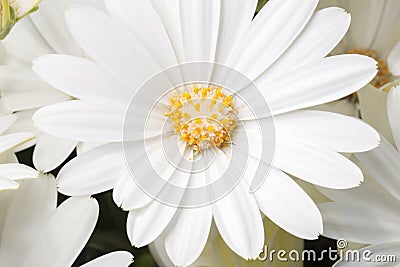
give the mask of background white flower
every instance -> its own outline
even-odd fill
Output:
[[[52,53],[60,53],[78,56],[84,56],[83,52],[70,35],[65,24],[64,13],[68,6],[75,3],[83,3],[102,8],[103,4],[101,0],[43,0],[40,5],[40,10],[28,16],[19,22],[4,42],[5,51],[2,56],[3,66],[0,66],[0,80],[2,85],[0,89],[0,106],[4,112],[13,112],[17,117],[17,121],[8,131],[13,132],[28,131],[36,134],[37,138],[26,144],[22,149],[36,144],[33,157],[33,161],[36,169],[42,172],[49,172],[61,164],[75,148],[78,142],[45,134],[32,125],[32,115],[40,106],[72,99],[72,97],[57,90],[40,80],[32,70],[32,60],[41,55]],[[78,153],[87,148],[81,145]]]
[[[319,205],[324,221],[324,235],[333,238],[344,238],[352,242],[374,245],[364,248],[370,250],[376,255],[395,255],[398,259],[400,256],[400,232],[398,226],[400,222],[400,175],[400,153],[398,149],[400,146],[400,87],[394,87],[389,94],[387,102],[387,110],[389,119],[397,149],[390,144],[386,139],[382,137],[382,144],[377,148],[368,152],[356,154],[357,159],[365,166],[366,180],[359,188],[340,191],[334,191],[326,189],[319,189],[326,195],[334,201]],[[362,261],[361,263],[351,262],[342,262],[337,264],[337,266],[381,266],[379,262],[368,262]],[[393,262],[388,262],[386,266],[393,266]]]
[[[0,260],[2,265],[17,267],[22,266],[61,267],[70,267],[87,242],[96,224],[99,210],[95,199],[87,197],[72,197],[65,201],[57,209],[57,191],[54,177],[42,175],[39,179],[21,182],[21,189],[14,191],[6,192],[0,195]],[[85,267],[94,266],[104,267],[115,266],[128,266],[132,261],[133,257],[129,252],[118,251],[106,255],[84,265]]]
[[[190,1],[127,1],[106,0],[106,5],[110,16],[87,6],[72,7],[66,14],[68,28],[81,47],[94,60],[62,55],[51,55],[38,58],[33,67],[43,80],[77,99],[41,108],[34,116],[35,125],[49,134],[73,140],[108,143],[78,157],[67,164],[60,173],[57,182],[61,193],[77,196],[98,193],[114,188],[114,201],[129,212],[127,224],[128,235],[133,245],[141,247],[150,243],[164,233],[167,253],[175,265],[186,266],[194,262],[204,248],[213,218],[224,240],[233,251],[245,259],[258,257],[263,245],[263,228],[260,210],[279,226],[291,233],[303,238],[316,239],[322,231],[322,221],[317,207],[307,195],[286,173],[290,174],[317,185],[340,189],[356,186],[364,179],[358,167],[338,152],[362,152],[377,147],[380,138],[372,128],[357,119],[326,112],[297,110],[335,100],[357,91],[376,75],[376,62],[368,57],[356,55],[343,55],[325,58],[345,34],[350,22],[350,16],[338,8],[330,8],[313,13],[318,1],[270,0],[253,21],[257,0],[239,1],[224,0]],[[196,209],[180,209],[162,204],[146,195],[132,180],[126,169],[121,145],[126,108],[132,96],[144,81],[165,68],[179,64],[200,61],[219,62],[243,73],[257,85],[271,108],[276,130],[276,153],[271,174],[255,195],[249,194],[249,185],[259,163],[254,160],[245,177],[229,195],[211,205]],[[168,166],[163,158],[158,158],[163,170],[178,174],[172,177],[181,182],[189,181],[204,183],[203,179],[179,179],[178,171]],[[257,130],[250,139],[249,146],[256,151],[260,140]],[[155,141],[152,158],[163,155],[159,143]],[[217,165],[226,163],[225,150],[219,149]],[[161,132],[161,125],[155,124],[156,131]]]
[[[37,178],[39,173],[35,170],[25,165],[19,164],[17,159],[14,153],[18,146],[22,145],[35,137],[30,133],[24,132],[8,134],[7,133],[8,128],[14,123],[16,119],[15,115],[11,114],[0,114],[0,191],[4,190],[15,189],[19,187],[18,181],[20,180]]]

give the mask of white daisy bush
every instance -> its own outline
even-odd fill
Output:
[[[400,86],[395,86],[389,93],[387,104],[387,111],[395,143],[395,147],[382,136],[382,142],[381,146],[369,152],[356,154],[357,158],[365,169],[367,179],[360,187],[339,192],[325,189],[320,190],[334,201],[321,204],[320,209],[323,215],[325,230],[324,235],[334,238],[344,238],[352,242],[372,245],[362,249],[362,251],[370,250],[373,254],[371,260],[377,255],[400,257],[399,218],[399,201],[400,197],[399,188],[399,176],[400,156],[399,152],[400,140]],[[367,262],[364,257],[361,262],[356,263],[344,260],[338,263],[337,266],[362,266],[357,264],[372,266],[381,266],[382,262],[374,261]],[[387,262],[388,266],[392,266],[393,262]]]
[[[213,222],[229,248],[244,259],[255,259],[263,249],[264,237],[262,214],[291,234],[307,239],[316,239],[323,231],[321,215],[315,204],[289,175],[295,176],[316,185],[337,189],[351,188],[360,184],[364,178],[360,169],[340,153],[365,152],[378,146],[380,138],[376,131],[357,119],[333,113],[302,109],[339,99],[356,91],[371,81],[377,73],[377,62],[369,57],[354,54],[326,57],[345,35],[350,23],[350,15],[340,8],[332,7],[315,12],[318,1],[270,0],[254,18],[257,1],[208,0],[168,1],[160,0],[132,1],[105,0],[106,12],[87,6],[72,6],[65,15],[69,32],[84,52],[85,57],[66,55],[45,55],[34,60],[33,69],[45,81],[74,99],[46,106],[35,113],[33,120],[36,127],[50,135],[76,141],[102,143],[96,148],[75,158],[63,167],[57,178],[59,192],[72,196],[83,196],[113,189],[114,202],[129,212],[127,223],[128,236],[133,246],[142,247],[162,236],[167,256],[176,266],[188,266],[198,258],[206,243]]]

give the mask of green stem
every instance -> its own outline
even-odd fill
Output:
[[[2,29],[6,28],[7,27],[10,20],[10,9],[8,0],[1,0],[2,9],[3,13],[1,17],[2,21]]]

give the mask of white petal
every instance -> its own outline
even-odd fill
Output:
[[[124,210],[130,210],[135,209],[142,208],[150,203],[153,199],[137,185],[130,173],[126,173],[123,177],[122,176],[116,185],[113,191],[113,196],[114,202]]]
[[[78,156],[100,146],[106,144],[103,142],[79,142],[76,148]]]
[[[139,1],[123,0],[106,0],[105,3],[109,13],[114,17],[121,21],[130,31],[137,40],[141,43],[160,65],[164,69],[178,64],[175,54],[167,33],[160,18],[159,17],[150,0]],[[146,24],[146,28],[142,26]]]
[[[352,18],[352,22],[349,31],[349,36],[351,39],[353,44],[353,48],[377,49],[371,46],[378,31],[379,25],[384,15],[383,11],[385,3],[384,1],[371,1],[367,4],[362,0],[346,1],[348,6],[347,11],[351,12]],[[371,19],[364,19],[368,17]]]
[[[52,49],[46,42],[33,24],[29,16],[19,21],[15,26],[12,33],[8,35],[4,42],[7,53],[6,54],[6,62],[11,65],[18,66],[24,66],[29,68],[33,59],[38,56],[46,54],[55,53]]]
[[[218,41],[216,53],[215,61],[222,64],[226,63],[227,60],[241,39],[248,28],[254,16],[255,11],[257,3],[257,0],[221,0],[221,14],[220,19]]]
[[[114,101],[127,102],[131,98],[133,94],[132,90],[127,87],[117,79],[112,76],[93,61],[86,59],[77,57],[62,55],[46,55],[34,60],[33,65],[34,71],[45,81],[51,85],[67,94],[79,99],[97,101]]]
[[[381,107],[385,107],[387,104],[387,98],[388,94],[380,89],[378,89],[371,85],[367,85],[357,93],[359,100],[360,106],[361,118],[376,129],[382,134],[394,145],[394,140],[391,131],[388,118],[387,109]]]
[[[6,110],[13,111],[25,110],[39,107],[41,106],[71,99],[69,96],[58,91],[43,81],[29,68],[19,68],[4,66],[0,67],[1,94],[2,102]]]
[[[253,195],[251,195],[243,180],[227,195],[212,205],[214,220],[219,231],[226,244],[238,255],[246,259],[255,259],[261,253],[264,241],[264,229],[261,216],[256,202]]]
[[[376,148],[379,144],[380,138],[378,133],[369,125],[358,119],[328,112],[307,110],[303,110],[280,115],[275,117],[274,121],[278,138],[300,138],[305,142],[322,145],[339,152],[364,152]]]
[[[357,159],[361,162],[370,173],[395,197],[400,201],[400,189],[399,191],[400,182],[398,178],[398,175],[400,171],[400,154],[386,139],[382,138],[382,141],[380,146],[372,151],[356,154]]]
[[[25,266],[22,264],[29,249],[34,246],[38,237],[45,228],[43,228],[50,218],[56,207],[57,195],[56,187],[54,177],[47,177],[45,176],[38,179],[22,182],[20,184],[20,188],[14,192],[7,214],[1,216],[5,216],[5,222],[0,242],[1,242],[0,258],[10,266]],[[23,250],[23,255],[20,254]]]
[[[184,55],[182,39],[180,20],[179,4],[180,0],[172,0],[168,1],[160,0],[151,0],[152,3],[160,18],[163,23],[165,29],[168,34],[171,44],[174,49],[176,57],[179,63],[184,63]]]
[[[393,213],[366,203],[364,205],[348,203],[324,203],[319,205],[320,210],[323,218],[324,226],[324,235],[328,237],[337,239],[344,238],[350,242],[369,244],[384,242],[399,241],[400,231],[398,226],[400,222],[400,217]]]
[[[345,34],[350,24],[350,15],[340,8],[333,7],[318,11],[311,17],[310,21],[305,28],[297,38],[283,54],[279,58],[276,62],[256,79],[256,84],[264,84],[265,82],[281,75],[288,71],[324,57],[338,44]]]
[[[76,196],[81,196],[94,194],[106,191],[112,189],[116,184],[118,180],[126,171],[125,163],[123,155],[122,146],[120,143],[110,143],[97,148],[81,155],[68,162],[60,171],[57,178],[57,184],[60,192],[67,195]]]
[[[123,251],[115,251],[102,256],[91,261],[81,266],[82,267],[107,267],[111,266],[120,267],[126,267],[130,265],[133,261],[133,257],[129,252]]]
[[[143,45],[138,42],[127,29],[120,24],[114,19],[99,11],[93,8],[82,6],[76,6],[66,11],[66,17],[68,28],[76,40],[89,56],[102,66],[103,68],[131,86],[135,89],[153,74],[157,73],[160,69],[152,57],[147,51]]]
[[[388,57],[387,63],[388,62],[389,71],[394,75],[399,76],[400,74],[400,41],[391,51]]]
[[[271,109],[273,114],[278,114],[299,109],[329,102],[346,96],[358,90],[371,81],[377,72],[376,65],[376,61],[368,57],[357,55],[341,55],[321,59],[308,64],[288,72],[283,76],[263,85],[260,89]]]
[[[5,164],[0,164],[0,175],[1,177],[5,177],[14,180],[16,180],[33,179],[38,177],[39,176],[39,172],[30,167],[29,166],[17,163],[9,163]]]
[[[176,266],[188,266],[194,262],[200,255],[206,243],[210,230],[212,219],[212,211],[210,206],[206,206],[198,208],[179,209],[171,222],[165,232],[165,245],[167,253]]]
[[[17,189],[19,188],[19,184],[16,182],[10,179],[2,177],[0,177],[0,192],[6,190],[12,190]]]
[[[392,88],[389,94],[387,100],[387,109],[389,121],[392,132],[397,148],[400,149],[400,86],[399,86]]]
[[[218,35],[220,12],[220,7],[221,5],[220,0],[205,0],[201,1],[191,0],[179,1],[180,15],[180,19],[184,52],[185,62],[191,62],[200,61],[213,62],[214,60]]]
[[[363,175],[360,169],[351,161],[345,157],[329,148],[308,143],[306,144],[298,140],[291,140],[287,138],[282,140],[278,138],[276,148],[274,166],[288,173],[311,183],[325,187],[339,189],[351,188],[360,184],[363,180]]]
[[[176,212],[177,208],[176,207],[172,207],[154,200],[147,206],[140,209],[132,210],[129,212],[127,222],[127,233],[130,241],[133,245],[137,247],[141,247],[147,245],[155,240],[165,229],[170,222],[172,218]]]
[[[62,203],[56,210],[48,221],[43,226],[36,241],[31,246],[31,248],[27,254],[23,265],[61,267],[70,266],[74,261],[86,244],[93,231],[96,224],[99,211],[99,208],[96,200],[88,197],[72,197]],[[61,244],[63,249],[60,249]],[[43,256],[38,257],[39,254]]]
[[[311,198],[303,191],[301,187],[288,176],[282,172],[273,168],[269,174],[266,180],[256,193],[256,198],[260,208],[263,213],[276,224],[293,235],[305,239],[317,239],[320,234],[322,234],[322,217],[317,207]]]
[[[393,19],[400,16],[400,3],[395,0],[387,0],[386,3],[374,3],[377,2],[382,2],[380,1],[371,1],[375,4],[370,5],[360,4],[366,6],[372,6],[371,13],[375,14],[380,11],[373,5],[381,5],[385,4],[380,20],[378,18],[379,27],[374,37],[374,41],[369,49],[374,49],[379,52],[379,56],[383,59],[387,58],[392,48],[399,42],[400,38],[400,32],[397,30],[400,26],[400,21],[397,19]],[[363,20],[362,30],[364,31],[368,26],[365,19],[366,13],[361,13]],[[374,17],[378,17],[376,14]],[[359,11],[361,9],[358,7]],[[363,2],[362,0],[358,1]],[[370,19],[366,21],[370,21]]]
[[[5,131],[15,122],[17,118],[15,114],[2,114],[4,115],[0,115],[0,134],[1,134]]]
[[[270,0],[258,14],[251,24],[235,51],[232,57],[229,61],[229,65],[241,72],[251,79],[255,78],[259,75],[275,61],[290,45],[296,38],[307,23],[317,5],[318,1],[314,0],[310,0],[298,2],[294,2],[289,0]]]
[[[9,150],[29,141],[33,139],[35,135],[28,133],[13,133],[15,134],[11,134],[0,136],[0,153],[3,153]]]
[[[33,163],[36,169],[44,173],[49,172],[57,167],[66,160],[75,148],[78,142],[63,139],[42,133],[39,137],[33,154]]]
[[[165,239],[164,234],[161,234],[156,240],[149,245],[149,249],[153,257],[157,263],[160,267],[174,267],[174,265],[168,255],[166,251],[165,244]]]
[[[56,2],[51,0],[43,0],[38,11],[29,16],[35,26],[35,27],[45,41],[56,53],[65,54],[77,55],[78,56],[82,54],[81,50],[72,37],[68,31],[65,21],[64,17],[64,13],[72,1],[68,0],[60,1]]]
[[[123,106],[110,103],[94,103],[81,100],[73,100],[44,107],[38,110],[33,116],[34,126],[51,135],[71,140],[94,142],[106,142],[121,141],[123,137],[123,127],[125,112],[124,104]]]

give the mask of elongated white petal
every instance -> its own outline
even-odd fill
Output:
[[[257,0],[221,0],[221,14],[220,18],[219,29],[218,42],[216,52],[215,61],[222,64],[226,63],[227,60],[249,27],[254,15],[257,3]]]
[[[9,150],[27,142],[33,139],[34,135],[30,133],[13,133],[15,134],[11,134],[0,136],[0,153],[3,153]]]
[[[349,189],[343,190],[330,189],[321,187],[315,187],[331,200],[336,202],[347,203],[358,203],[362,204],[367,203],[373,203],[373,206],[392,211],[395,213],[400,209],[400,203],[390,192],[386,190],[384,186],[368,172],[364,166],[355,158],[350,159],[358,164],[361,168],[364,174],[365,178],[364,182],[358,187],[353,188]],[[320,202],[321,203],[329,200],[325,200]]]
[[[120,179],[116,185],[113,191],[113,196],[114,202],[124,210],[130,210],[135,209],[142,208],[150,203],[153,199],[136,184],[133,177],[132,178],[129,172],[122,177]]]
[[[39,10],[31,15],[29,17],[37,30],[45,41],[52,49],[56,53],[64,54],[77,55],[77,56],[82,55],[81,49],[69,33],[63,16],[69,5],[71,5],[72,1],[60,1],[56,2],[49,0],[42,0]]]
[[[172,46],[175,52],[176,57],[179,63],[184,63],[184,53],[182,39],[180,20],[180,16],[179,5],[180,0],[171,0],[167,2],[163,0],[151,0],[154,8],[157,12],[159,17],[162,22],[165,29],[169,37]]]
[[[71,266],[89,239],[96,224],[99,211],[99,208],[96,200],[88,197],[72,197],[61,204],[55,211],[47,222],[43,224],[43,228],[40,232],[38,237],[32,245],[30,250],[26,255],[24,263],[26,265],[32,264],[33,266],[58,267]],[[62,244],[63,249],[58,248]],[[38,256],[39,255],[47,255],[45,256]]]
[[[93,8],[85,6],[76,6],[66,11],[66,19],[69,30],[85,52],[105,69],[135,89],[153,74],[157,73],[160,69],[158,65],[140,42],[124,27],[111,17]]]
[[[328,112],[307,110],[303,110],[280,115],[275,117],[274,121],[278,138],[293,137],[300,138],[305,142],[312,144],[319,144],[330,148],[339,152],[364,152],[375,148],[379,145],[380,137],[376,130],[362,121],[354,118]]]
[[[212,211],[210,206],[205,206],[199,208],[179,209],[171,222],[165,232],[165,245],[167,253],[176,266],[188,266],[194,262],[200,255],[206,243],[210,230],[212,219]]]
[[[329,102],[346,96],[356,91],[364,86],[374,77],[377,72],[376,67],[376,61],[368,57],[357,55],[341,55],[321,59],[308,64],[288,72],[283,76],[265,84],[260,89],[269,105],[271,110],[274,115]]]
[[[129,252],[123,251],[115,251],[102,256],[83,265],[80,267],[107,267],[111,266],[120,267],[125,267],[129,266],[129,264],[133,262],[133,257]]]
[[[282,172],[273,168],[264,183],[256,193],[256,198],[260,208],[266,216],[283,229],[296,236],[305,239],[317,239],[323,230],[322,223],[322,217],[317,207],[310,197],[303,191],[301,187],[288,176]]]
[[[400,217],[392,212],[369,205],[365,204],[364,205],[348,203],[331,203],[320,204],[319,206],[324,222],[324,235],[336,239],[344,238],[350,242],[354,242],[366,244],[373,244],[383,242],[399,241],[400,231],[398,227],[400,221]]]
[[[42,133],[38,139],[33,155],[33,162],[36,169],[41,171],[45,173],[49,172],[59,166],[63,162],[65,161],[75,148],[78,142],[63,139]]]
[[[400,182],[398,176],[400,169],[400,153],[384,138],[383,138],[380,146],[372,151],[356,154],[357,159],[362,163],[365,167],[380,183],[388,191],[400,201],[400,189],[399,191]]]
[[[400,27],[400,21],[392,18],[397,18],[400,14],[400,2],[393,0],[388,0],[384,3],[380,3],[381,1],[374,2],[370,5],[361,4],[361,6],[370,6],[372,14],[376,14],[374,17],[367,21],[376,20],[378,24],[379,28],[377,29],[376,34],[373,38],[374,41],[370,47],[370,49],[374,49],[379,52],[380,59],[386,59],[388,56],[392,48],[399,42],[400,38],[400,32],[396,30],[392,30]],[[369,25],[366,25],[365,18],[366,14],[361,12],[362,24],[362,32],[368,29]],[[380,17],[378,12],[381,11],[374,7],[377,5],[384,5],[384,7]],[[359,2],[358,10],[362,10]],[[362,0],[357,1],[362,2]]]
[[[179,2],[180,14],[180,21],[182,33],[183,46],[184,50],[185,62],[191,62],[200,61],[213,62],[214,60],[218,35],[219,26],[220,10],[221,5],[220,0],[206,0],[202,1],[190,0]]]
[[[1,239],[1,243],[0,258],[10,266],[24,266],[23,262],[29,249],[35,246],[35,242],[42,231],[48,234],[48,229],[42,227],[48,222],[56,207],[56,200],[57,194],[55,180],[53,176],[44,176],[38,179],[21,182],[19,189],[15,191],[7,213],[5,217],[5,221]],[[25,252],[21,256],[21,251]]]
[[[17,163],[8,163],[6,164],[0,164],[0,176],[9,178],[10,179],[14,180],[31,179],[36,178],[39,176],[39,172],[30,167],[29,166]]]
[[[60,171],[57,178],[57,184],[60,192],[67,195],[76,196],[81,196],[94,194],[106,191],[112,189],[116,184],[118,180],[125,172],[125,166],[122,149],[122,145],[119,143],[111,143],[99,147],[81,155],[68,162]]]
[[[0,134],[1,134],[5,131],[15,122],[17,118],[15,114],[2,114],[4,115],[0,115]]]
[[[2,177],[0,177],[0,192],[6,190],[12,190],[17,189],[19,188],[19,184],[16,182],[8,178]]]
[[[400,86],[399,86],[392,88],[390,92],[387,99],[387,110],[389,121],[393,136],[395,142],[398,149],[399,151],[400,149]]]
[[[356,0],[354,1],[346,1],[347,9],[352,15],[352,22],[349,31],[349,38],[351,36],[352,46],[356,48],[364,48],[368,49],[373,47],[372,45],[378,31],[380,23],[384,14],[384,9],[385,3],[381,1],[372,1],[367,5],[365,5],[365,1],[361,0]],[[366,16],[370,17],[370,19],[366,20]]]
[[[335,264],[334,267],[362,267],[366,266],[369,267],[374,266],[389,267],[393,266],[395,259],[398,259],[400,256],[400,242],[387,242],[379,244],[365,247],[359,250],[360,252],[360,261],[355,261],[347,260],[340,261]],[[398,264],[394,266],[399,267]]]
[[[33,69],[42,79],[51,85],[69,95],[84,100],[100,101],[105,102],[111,101],[128,102],[134,92],[117,79],[113,77],[93,61],[84,58],[62,55],[47,55],[35,59],[33,63]]]
[[[350,15],[340,8],[333,7],[320,10],[314,14],[305,28],[297,38],[283,54],[279,58],[276,62],[256,79],[256,84],[263,84],[268,81],[283,74],[288,71],[324,57],[338,44],[345,34],[350,24]]]
[[[309,143],[307,145],[300,140],[291,140],[286,138],[282,140],[277,138],[276,154],[273,165],[278,168],[288,173],[311,183],[325,187],[339,189],[351,188],[359,185],[363,180],[363,175],[359,167],[342,155],[330,149],[323,146],[314,145]]]
[[[165,229],[172,219],[177,210],[177,207],[172,207],[154,200],[148,205],[140,209],[132,210],[129,212],[127,222],[127,233],[130,241],[133,245],[137,247],[141,247],[147,245],[155,240]]]
[[[141,43],[160,65],[162,68],[166,68],[177,65],[178,62],[167,33],[160,18],[159,17],[150,0],[139,1],[121,0],[106,0],[105,3],[108,10],[111,15],[121,21],[129,30],[137,40]],[[146,24],[146,28],[142,26]]]
[[[6,63],[15,66],[24,66],[29,67],[33,59],[41,55],[53,53],[55,52],[52,49],[46,42],[33,24],[32,20],[28,16],[28,18],[21,20],[17,23],[13,29],[13,33],[8,35],[6,39],[3,42],[7,52]]]
[[[235,53],[229,61],[229,65],[235,69],[242,72],[251,79],[255,78],[271,65],[291,44],[307,23],[313,13],[318,1],[314,0],[308,0],[294,3],[296,2],[285,0],[270,0],[258,14],[251,24],[235,51]]]
[[[213,204],[212,205],[214,220],[219,231],[226,244],[237,254],[246,259],[255,259],[261,253],[264,240],[264,229],[261,216],[256,202],[253,195],[251,195],[243,180],[226,196]]]
[[[0,66],[0,80],[2,85],[1,90],[1,96],[2,102],[6,110],[13,111],[26,110],[54,103],[71,99],[69,96],[56,90],[38,77],[30,68],[13,67],[5,66]]]
[[[110,103],[93,103],[81,100],[74,100],[43,107],[36,112],[33,117],[34,125],[43,131],[51,135],[71,140],[94,142],[106,142],[121,141],[123,137],[123,124],[125,112],[125,107]]]

